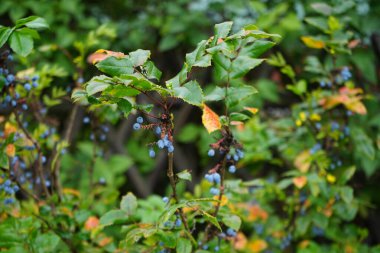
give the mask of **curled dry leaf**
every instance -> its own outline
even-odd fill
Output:
[[[113,56],[119,58],[124,58],[126,55],[124,53],[111,51],[102,49],[100,49],[88,56],[87,61],[87,62],[91,64],[95,64],[106,59],[111,56]]]
[[[204,103],[203,107],[202,122],[205,127],[209,133],[213,132],[221,128],[221,122],[220,124],[219,116],[206,105]]]

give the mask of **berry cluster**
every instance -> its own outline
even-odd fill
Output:
[[[15,198],[14,200],[13,196],[19,189],[19,187],[15,184],[12,183],[10,179],[6,179],[1,185],[0,183],[0,191],[3,191],[6,197],[3,202],[6,206],[7,205],[15,203]],[[1,177],[4,178],[4,175]]]
[[[156,135],[160,136],[160,138],[157,142],[149,144],[150,148],[149,149],[149,155],[152,159],[153,158],[157,155],[154,149],[154,145],[156,145],[159,149],[163,149],[166,148],[169,154],[174,152],[174,147],[172,139],[171,130],[171,122],[166,119],[169,118],[165,115],[167,114],[162,114],[161,117],[161,122],[157,123],[147,124],[143,124],[144,120],[142,116],[137,117],[136,121],[133,125],[133,129],[135,130],[146,129],[152,129]]]

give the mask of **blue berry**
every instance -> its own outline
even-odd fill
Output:
[[[165,197],[162,198],[162,199],[164,203],[168,203],[169,202],[169,198],[165,196]]]
[[[26,83],[24,86],[24,88],[28,91],[32,90],[31,89],[31,87],[30,83]]]
[[[42,155],[41,160],[43,164],[46,163],[47,159],[44,155],[43,157]]]
[[[5,102],[9,103],[12,99],[10,95],[7,95],[5,98]]]
[[[230,160],[231,159],[231,155],[229,154],[227,154],[226,157],[227,160]]]
[[[32,81],[34,82],[38,80],[40,78],[36,75],[32,77]]]
[[[213,175],[212,173],[213,179],[213,181],[217,184],[219,184],[221,180],[221,177],[219,173],[214,173]]]
[[[88,124],[90,122],[90,118],[86,116],[86,117],[83,118],[83,122],[84,124]]]
[[[162,134],[161,133],[161,129],[158,125],[155,129],[155,133],[158,135]]]
[[[143,122],[143,118],[141,116],[137,118],[136,121],[137,123],[142,124]]]
[[[168,147],[168,152],[170,153],[174,152],[174,147],[171,143]]]
[[[135,130],[139,130],[141,127],[142,126],[138,123],[135,123],[133,126],[134,131]]]
[[[206,250],[210,247],[207,245],[203,245],[202,248],[204,250]]]
[[[9,54],[7,58],[8,60],[9,61],[13,61],[14,59],[13,55]]]
[[[244,152],[239,149],[237,149],[236,152],[239,157],[240,158],[244,158]]]
[[[234,160],[237,161],[239,160],[239,156],[236,154],[234,154],[233,157]]]
[[[230,228],[228,228],[226,232],[227,235],[231,237],[235,237],[236,235],[236,231],[234,229]]]
[[[13,74],[9,74],[8,76],[7,74],[6,80],[10,83],[11,83],[15,80],[15,76]]]
[[[213,195],[219,195],[220,194],[220,190],[216,188],[212,187],[210,190],[210,193]]]
[[[214,175],[208,174],[206,174],[204,177],[205,179],[211,183],[213,183],[213,179],[214,181],[213,176]]]
[[[178,217],[175,222],[175,225],[176,227],[180,227],[182,223],[182,222]]]
[[[214,248],[214,252],[215,250],[216,252],[220,250],[220,247],[219,246],[215,246]]]
[[[163,140],[159,140],[157,143],[157,146],[161,149],[162,149],[166,146],[165,145]]]
[[[10,186],[11,184],[11,180],[7,179],[4,183],[4,186]]]
[[[149,152],[149,156],[152,158],[156,157],[155,156],[155,151],[152,149],[150,149]]]
[[[320,87],[322,87],[322,88],[326,86],[326,82],[322,80],[321,82],[320,80]]]
[[[211,157],[213,157],[215,154],[215,150],[211,149],[208,151],[208,156]]]
[[[11,103],[12,106],[15,107],[17,106],[17,101],[16,100],[12,100]]]
[[[38,83],[34,81],[33,83],[32,81],[32,85],[35,89],[36,88],[38,87]]]
[[[12,204],[16,201],[12,198],[7,198],[4,200],[4,204],[7,205]]]
[[[77,82],[80,84],[84,83],[84,79],[85,78],[81,77],[77,79]]]
[[[230,165],[232,166],[229,166],[228,171],[233,174],[234,173],[236,172],[236,167],[234,165]]]
[[[105,134],[101,134],[100,137],[100,141],[105,141],[107,137]]]
[[[27,109],[28,111],[28,105],[26,104],[22,104],[22,109],[26,111]]]

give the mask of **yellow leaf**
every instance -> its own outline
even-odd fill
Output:
[[[220,201],[220,206],[225,206],[228,202],[228,198],[224,195],[223,195],[221,200]],[[219,200],[219,196],[214,196],[213,199],[218,200]],[[217,201],[213,202],[214,207],[215,206],[219,204],[219,202],[215,202]]]
[[[221,124],[219,118],[219,117],[217,114],[204,104],[203,107],[202,122],[205,127],[209,133],[213,132],[221,128]]]
[[[321,49],[325,47],[325,43],[323,41],[315,39],[311,37],[307,36],[302,36],[301,39],[306,46],[312,48]]]
[[[310,159],[310,153],[308,150],[304,150],[306,151],[301,152],[296,158],[294,163],[295,167],[303,173],[305,173],[308,171],[311,164]]]
[[[6,147],[6,154],[11,157],[14,157],[15,155],[15,150],[16,152],[15,145],[13,144],[8,144]]]
[[[307,177],[305,176],[301,176],[293,178],[293,182],[296,187],[300,189],[304,187],[306,185],[307,181]]]
[[[17,131],[16,127],[8,122],[6,122],[4,132],[4,136],[7,137],[11,134],[16,132]]]
[[[301,121],[305,121],[306,119],[306,113],[304,112],[300,112],[299,115],[299,117]]]
[[[244,107],[244,109],[250,112],[255,115],[259,110],[258,108],[250,107]]]
[[[321,116],[319,114],[313,113],[312,115],[311,113],[310,120],[315,121],[320,121],[321,120]]]
[[[79,197],[80,197],[80,192],[74,189],[68,188],[64,188],[63,191],[64,194],[68,194],[73,195]]]
[[[239,232],[235,238],[234,243],[234,248],[238,250],[243,250],[246,246],[247,242],[247,238],[246,237],[243,233]]]
[[[256,253],[262,252],[264,250],[268,247],[268,245],[265,240],[260,239],[256,239],[250,243],[249,244],[248,246],[251,251],[251,252]]]

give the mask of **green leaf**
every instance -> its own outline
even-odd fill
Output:
[[[175,247],[177,243],[177,239],[174,233],[173,233],[169,231],[163,231],[159,230],[157,233],[158,236],[160,241],[163,242],[164,246],[166,247],[173,248]]]
[[[296,230],[299,235],[304,235],[306,233],[309,226],[311,222],[310,217],[308,216],[302,216],[297,219],[296,220]]]
[[[245,121],[249,119],[250,119],[250,117],[242,113],[241,113],[234,112],[230,114],[230,120],[233,121]]]
[[[222,228],[221,228],[219,223],[216,217],[213,216],[208,213],[203,211],[204,210],[199,210],[204,218],[209,222],[219,229],[221,232],[222,230]]]
[[[256,58],[260,56],[274,46],[276,43],[266,40],[258,40],[253,42],[252,44],[242,48],[241,53],[243,55],[250,56],[248,57]]]
[[[56,248],[58,245],[60,241],[60,238],[55,234],[51,232],[48,232],[48,233],[37,236],[33,245],[34,245],[37,250],[36,252],[42,253],[49,252],[56,252]]]
[[[231,214],[227,215],[225,215],[222,219],[223,222],[226,226],[231,228],[237,231],[240,229],[241,223],[241,218],[239,216]]]
[[[46,21],[46,20],[40,17],[36,16],[32,16],[25,18],[21,19],[16,22],[16,27],[18,28],[22,26],[26,26],[33,29],[45,29],[49,28],[49,26]]]
[[[372,160],[375,158],[376,151],[372,140],[366,133],[364,130],[358,127],[353,127],[351,131],[352,131],[352,134],[350,135],[353,139],[355,145],[355,149],[356,151],[355,155],[359,157],[365,157]]]
[[[325,18],[321,17],[312,17],[308,18],[304,18],[305,22],[319,29],[324,32],[328,31],[328,27],[327,20]]]
[[[133,52],[129,53],[130,59],[133,64],[133,66],[138,67],[136,66],[140,66],[144,64],[145,64],[150,57],[151,53],[149,50],[143,50],[139,49]]]
[[[177,172],[177,177],[183,180],[186,180],[191,181],[192,179],[192,177],[188,170],[184,170],[182,171],[178,173]]]
[[[25,34],[19,31],[14,31],[10,36],[10,46],[14,52],[24,57],[26,56],[32,51],[33,47],[33,40],[31,36],[27,34]]]
[[[327,16],[331,15],[333,11],[332,7],[329,5],[325,3],[321,2],[316,2],[318,3],[313,3],[310,5],[314,10],[320,14]]]
[[[243,101],[254,94],[258,93],[257,89],[252,86],[243,84],[239,84],[241,85],[236,85],[238,86],[228,88],[227,92],[227,96],[226,99],[229,107],[235,106],[236,105]]]
[[[71,100],[72,99],[74,103],[79,102],[87,102],[87,92],[83,90],[79,89],[75,89],[72,94],[71,96]]]
[[[183,238],[179,238],[177,243],[176,250],[177,253],[191,253],[192,251],[192,246],[190,240]]]
[[[146,76],[150,79],[156,79],[158,81],[160,80],[162,73],[154,64],[153,62],[149,61],[148,61],[144,64],[144,68],[146,72]]]
[[[6,43],[9,37],[13,31],[11,28],[7,27],[1,27],[0,30],[0,48]]]
[[[137,208],[137,200],[135,196],[130,192],[127,195],[122,198],[120,205],[120,209],[125,211],[128,215],[133,215]]]
[[[119,76],[123,74],[131,74],[134,72],[133,65],[132,61],[130,59],[126,58],[118,58],[111,56],[113,57],[109,57],[102,61],[96,64],[96,67],[101,71],[112,76]]]
[[[128,219],[128,215],[125,211],[121,210],[112,210],[108,212],[101,216],[100,220],[100,224],[104,226],[108,226],[118,222],[127,220]]]
[[[295,94],[300,96],[306,92],[307,90],[307,84],[305,80],[300,80],[294,85],[287,85],[286,87],[287,89],[292,91]]]
[[[186,62],[189,68],[194,67],[192,66],[201,67],[207,67],[211,65],[211,56],[210,54],[206,54],[206,48],[207,42],[208,41],[204,40],[199,43],[198,43],[197,47],[193,52],[186,54]]]
[[[231,64],[231,60],[222,54],[221,53],[218,53],[214,54],[212,59],[214,64],[214,73],[217,80],[226,80],[230,71]]]
[[[222,87],[215,86],[213,90],[205,95],[204,97],[204,101],[219,101],[224,99],[225,95],[225,89],[221,88]]]
[[[99,92],[102,92],[112,84],[113,84],[112,80],[110,77],[103,75],[99,76],[97,76],[93,77],[90,81],[87,82],[86,87],[86,92],[87,92],[89,96],[91,96]]]
[[[231,70],[231,78],[238,78],[242,77],[251,70],[261,64],[264,60],[262,59],[258,59],[252,58],[248,56],[243,55],[239,55],[232,63]]]
[[[339,178],[339,182],[342,184],[344,184],[348,182],[352,177],[355,174],[356,168],[355,166],[351,166],[351,167],[344,169],[343,173],[342,174]]]
[[[183,85],[184,86],[174,88],[174,96],[182,99],[186,102],[193,105],[198,106],[202,106],[203,102],[203,95],[202,90],[197,81],[193,80],[192,80]]]
[[[340,194],[343,200],[344,201],[348,204],[350,204],[352,201],[354,196],[353,189],[351,187],[347,186],[344,186],[340,188]]]
[[[131,103],[126,99],[119,99],[117,103],[118,107],[122,112],[126,114],[126,116],[130,113],[133,107]]]
[[[215,36],[218,38],[223,38],[227,37],[230,31],[233,24],[233,22],[229,21],[230,22],[226,22],[218,24],[215,25]]]

